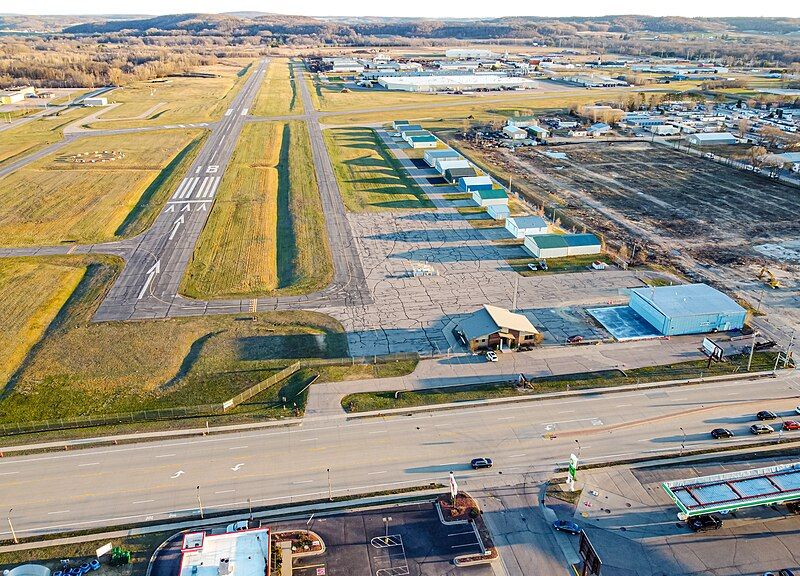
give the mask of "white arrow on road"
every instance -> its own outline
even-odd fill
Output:
[[[179,470],[179,471],[172,475],[171,478],[174,479],[186,473],[182,470]]]
[[[185,215],[182,214],[173,224],[173,227],[170,235],[168,240],[172,240],[177,232],[177,231],[181,224],[184,224],[185,220]]]
[[[230,469],[233,471],[237,471],[243,467],[244,465],[244,463],[239,463]]]
[[[155,264],[147,271],[147,278],[138,296],[139,301],[143,298],[147,291],[154,278],[154,276],[160,272],[160,260],[157,260]]]

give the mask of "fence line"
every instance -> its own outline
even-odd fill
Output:
[[[291,376],[301,369],[301,362],[294,362],[294,363],[236,395],[223,403],[222,406],[223,411],[227,411],[248,400],[264,390],[285,379]]]

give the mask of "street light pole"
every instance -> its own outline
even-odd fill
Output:
[[[17,544],[19,543],[11,518],[11,514],[14,508],[10,508],[7,517],[7,519],[12,536],[14,543]]]
[[[392,516],[382,517],[385,527],[385,541],[388,545],[388,540],[389,524],[392,520]]]
[[[578,454],[577,454],[579,461],[581,457],[581,445],[579,441],[579,439],[575,439],[575,441],[578,446]]]
[[[752,360],[753,357],[755,344],[758,336],[760,335],[758,331],[753,332],[753,338],[751,344],[747,368],[747,372],[749,372],[751,368]]]
[[[333,501],[332,490],[332,485],[331,481],[330,468],[327,468],[328,491],[329,501]]]
[[[202,502],[200,492],[200,487],[199,484],[196,488],[196,494],[199,507],[199,511],[201,519],[204,519],[204,514]]]

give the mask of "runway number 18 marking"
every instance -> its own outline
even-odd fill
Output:
[[[217,173],[219,169],[219,166],[217,165],[209,165],[206,170],[206,173]]]

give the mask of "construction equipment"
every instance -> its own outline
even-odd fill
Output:
[[[758,279],[765,282],[767,285],[773,289],[777,289],[782,288],[782,284],[780,282],[775,276],[773,272],[769,270],[766,266],[762,266],[762,267],[758,275]]]

